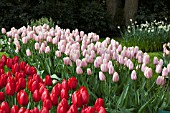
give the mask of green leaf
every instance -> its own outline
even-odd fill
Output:
[[[138,112],[139,113],[143,113],[144,109],[148,106],[148,103],[149,105],[152,100],[152,98],[146,102],[143,106],[141,106]]]

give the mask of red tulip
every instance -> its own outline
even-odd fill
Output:
[[[78,81],[77,80],[75,77],[72,77],[68,79],[68,85],[70,89],[76,89],[77,85],[78,85]]]
[[[61,89],[61,85],[62,84],[58,83],[53,87],[52,92],[53,93],[58,96],[60,96]]]
[[[38,74],[33,74],[33,80],[37,81],[38,83],[42,82],[42,80]]]
[[[20,105],[25,106],[27,105],[29,101],[27,93],[25,91],[21,90],[21,91],[17,93],[17,100]]]
[[[16,64],[12,65],[12,73],[15,74],[15,73],[20,71],[19,64],[18,63],[14,63]]]
[[[30,113],[30,110],[28,109],[26,109],[24,113]]]
[[[24,71],[26,64],[23,60],[21,63],[20,61],[20,69]]]
[[[10,113],[10,108],[7,102],[3,101],[1,104],[0,108],[4,111],[6,112],[4,113]]]
[[[9,71],[5,74],[8,76],[12,76],[11,72]]]
[[[36,107],[34,107],[33,112],[34,113],[39,113],[39,109]]]
[[[45,80],[45,85],[50,86],[52,85],[52,80],[50,76],[51,75],[46,75]]]
[[[67,82],[64,78],[61,85],[62,89],[66,89],[68,92],[69,88],[69,87]]]
[[[4,74],[4,69],[0,69],[0,75]]]
[[[6,93],[6,94],[11,96],[14,95],[15,91],[15,83],[9,82],[8,82],[5,89]]]
[[[67,100],[66,100],[64,97],[58,105],[57,109],[57,113],[67,113],[68,108],[69,108]]]
[[[49,110],[45,107],[44,106],[40,112],[41,113],[49,113]]]
[[[45,101],[43,101],[43,107],[46,107],[49,111],[52,107],[52,103],[50,99],[45,99]]]
[[[7,83],[7,78],[9,77],[5,74],[2,74],[0,78],[0,80],[2,87],[5,87]]]
[[[80,89],[79,89],[82,96],[82,100],[83,104],[88,104],[90,96],[89,97],[88,91],[85,87],[81,86]]]
[[[26,80],[24,78],[20,78],[18,82],[19,82],[20,86],[21,89],[25,89],[26,87]]]
[[[95,105],[94,106],[97,111],[98,111],[98,110],[101,106],[104,107],[104,100],[102,98],[98,98],[95,102]]]
[[[69,109],[70,113],[78,113],[78,109],[76,105],[72,104]]]
[[[11,113],[18,113],[19,109],[20,108],[16,105],[13,105],[11,109]]]
[[[33,97],[34,102],[39,102],[41,99],[41,95],[40,95],[38,90],[36,89],[33,93],[32,97]]]
[[[42,87],[41,85],[39,89],[39,93],[42,97],[42,93],[44,92],[45,89],[46,91],[46,88],[43,84]]]
[[[26,109],[23,107],[21,107],[18,112],[19,113],[24,113]]]
[[[19,62],[19,57],[18,56],[14,56],[13,58],[13,62],[14,64]]]
[[[30,75],[31,73],[31,66],[27,65],[26,65],[24,70],[25,74]]]
[[[4,101],[5,99],[4,92],[0,92],[0,102]]]
[[[98,110],[98,113],[106,113],[106,109],[105,108],[101,106]]]
[[[81,113],[86,113],[86,110],[87,106],[84,106],[81,111]]]
[[[76,105],[77,107],[81,107],[83,105],[82,101],[82,97],[79,91],[75,91],[72,95],[72,103]]]
[[[46,99],[50,99],[50,96],[48,90],[47,89],[45,90],[44,91],[41,96],[41,100],[44,102]]]
[[[37,71],[35,67],[33,65],[31,68],[31,75],[33,75],[37,73]]]
[[[4,64],[1,60],[0,63],[0,69],[4,69]]]
[[[51,100],[53,105],[56,106],[58,103],[58,98],[57,94],[53,93],[50,94],[50,98]]]
[[[2,55],[1,58],[2,63],[5,64],[7,59],[8,58],[4,55]]]
[[[37,88],[38,90],[38,82],[32,79],[30,81],[29,79],[28,85],[28,89],[33,93]]]
[[[6,63],[6,64],[8,68],[12,68],[13,63],[13,59],[9,58],[7,58]]]
[[[63,99],[63,98],[68,99],[69,98],[68,91],[67,90],[62,88],[60,95],[60,98]]]
[[[90,106],[86,108],[86,113],[95,113],[95,108],[94,108]]]

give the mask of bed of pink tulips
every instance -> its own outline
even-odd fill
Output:
[[[82,113],[106,113],[106,111],[104,107],[104,100],[101,98],[99,98],[95,101],[94,106],[88,106],[90,96],[86,87],[82,86],[78,88],[77,89],[78,81],[74,76],[68,79],[69,80],[63,79],[61,83],[54,80],[49,76],[51,75],[46,75],[45,79],[43,80],[37,73],[37,72],[36,68],[27,64],[23,61],[21,62],[19,61],[19,57],[16,56],[12,58],[8,58],[4,55],[3,54],[0,60],[0,113],[47,113],[51,112],[64,113],[78,113],[78,111]]]
[[[170,64],[164,66],[164,61],[155,57],[152,62],[148,53],[143,53],[137,46],[133,47],[124,47],[116,41],[107,37],[104,41],[100,42],[97,34],[91,32],[91,33],[86,34],[82,31],[78,31],[78,28],[72,31],[69,29],[63,29],[56,25],[56,26],[51,28],[46,23],[42,26],[35,26],[31,27],[29,26],[25,27],[25,26],[19,29],[11,28],[11,30],[7,32],[3,27],[2,34],[4,34],[4,38],[8,38],[8,45],[5,50],[11,55],[17,55],[23,60],[36,67],[39,71],[44,72],[39,76],[46,78],[49,73],[51,77],[61,81],[65,78],[69,80],[72,75],[77,78],[79,82],[78,87],[82,85],[89,89],[89,93],[92,97],[92,102],[95,102],[95,98],[101,97],[105,98],[105,102],[108,110],[108,112],[122,111],[123,110],[131,112],[137,112],[142,113],[143,111],[148,112],[155,112],[161,107],[163,102],[165,98],[162,98],[161,97],[165,95],[167,86],[169,83],[168,76],[170,72]],[[76,94],[76,99],[80,96],[81,88],[74,92],[72,96],[73,98]],[[155,106],[155,109],[150,109]],[[153,65],[151,69],[150,65]],[[64,90],[63,92],[68,92]],[[131,97],[135,97],[134,99]]]

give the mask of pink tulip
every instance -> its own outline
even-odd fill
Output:
[[[79,59],[77,59],[76,62],[76,66],[82,67],[81,66],[82,61]]]
[[[143,56],[143,63],[148,64],[149,64],[150,60],[150,56],[147,54]]]
[[[169,74],[170,72],[170,62],[167,66],[168,72]]]
[[[131,78],[132,80],[136,80],[137,79],[136,72],[134,69],[131,74]]]
[[[112,79],[113,82],[118,82],[119,80],[119,76],[117,72],[114,72]]]
[[[149,79],[150,78],[152,77],[152,68],[149,68],[147,66],[144,72],[145,77]]]
[[[84,35],[84,31],[80,31],[80,37],[83,37]]]
[[[27,49],[26,51],[26,55],[29,56],[31,56],[32,53],[31,53],[30,49]]]
[[[108,71],[108,67],[107,64],[101,64],[100,68],[102,72],[107,72]]]
[[[87,63],[86,58],[83,58],[81,63],[81,67],[86,67],[87,65]]]
[[[162,65],[158,65],[160,64],[156,65],[156,73],[161,73],[162,71]]]
[[[167,75],[168,77],[168,69],[164,67],[162,71],[162,76],[166,77]]]
[[[120,44],[117,49],[119,53],[120,52],[122,51],[122,45]]]
[[[118,61],[120,64],[124,64],[124,60],[123,56],[119,55],[118,57]]]
[[[45,49],[45,53],[49,53],[50,51],[50,47],[48,45]]]
[[[128,63],[128,66],[129,70],[133,70],[134,66],[133,62],[129,59],[127,63]]]
[[[6,33],[6,29],[4,28],[1,29],[2,34],[5,34]]]
[[[55,54],[59,59],[61,56],[61,52],[57,50],[55,53]]]
[[[71,61],[69,57],[64,57],[63,60],[65,65],[69,65]]]
[[[40,45],[37,41],[34,46],[35,50],[39,50],[40,49]]]
[[[52,40],[53,40],[51,36],[47,36],[47,42],[52,42]]]
[[[58,39],[56,37],[52,39],[52,43],[55,44],[59,43],[58,42]]]
[[[92,72],[90,68],[87,68],[87,73],[88,75],[92,75]]]
[[[77,68],[76,66],[76,72],[78,75],[83,74],[83,72],[82,68],[78,66]]]
[[[114,68],[111,64],[111,66],[109,66],[109,73],[111,76],[114,72]]]
[[[103,72],[100,71],[99,74],[99,80],[102,81],[106,80],[106,78]]]
[[[138,59],[138,63],[142,63],[143,59],[142,60],[142,56],[138,56],[137,59]]]
[[[163,66],[163,61],[164,60],[160,59],[158,64]]]
[[[159,85],[164,85],[165,81],[163,76],[158,76],[157,81],[156,79],[156,84]]]
[[[153,64],[155,65],[159,64],[157,63],[159,62],[157,57],[154,57]]]

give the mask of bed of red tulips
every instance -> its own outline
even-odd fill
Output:
[[[19,61],[19,57],[16,56],[12,58],[8,58],[4,55],[3,54],[0,60],[0,113],[48,113],[50,112],[55,113],[53,112],[60,113],[80,113],[78,112],[85,113],[106,113],[106,111],[104,107],[104,101],[102,98],[98,98],[94,104],[94,106],[88,106],[90,96],[86,87],[82,86],[78,89],[78,82],[76,78],[72,77],[67,80],[63,79],[62,83],[57,82],[55,83],[51,82],[53,81],[49,74],[47,75],[44,80],[37,74],[37,72],[36,68],[27,64],[23,61],[21,62]]]

